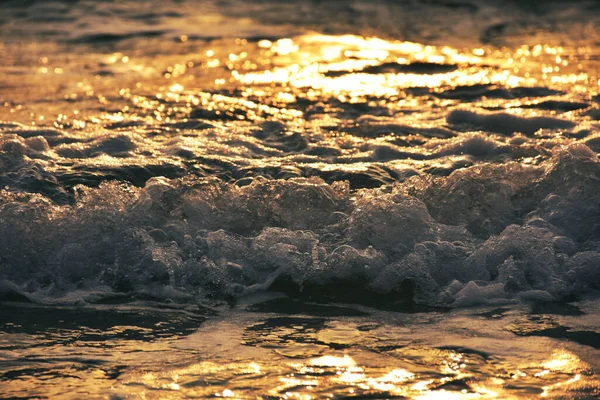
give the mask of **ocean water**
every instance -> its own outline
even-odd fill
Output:
[[[146,398],[417,398],[421,399],[554,398],[594,399],[600,397],[600,11],[598,1],[315,1],[237,0],[203,1],[14,0],[0,2],[0,398]]]

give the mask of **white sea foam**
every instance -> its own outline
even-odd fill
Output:
[[[500,8],[492,2],[386,2],[368,7],[375,13],[351,26],[329,24],[349,8],[339,2],[322,6],[318,14],[291,13],[298,2],[278,2],[276,11],[265,13],[264,4],[215,5],[205,21],[183,11],[191,2],[165,2],[152,14],[140,14],[137,7],[98,0],[83,7],[35,2],[26,10],[16,1],[0,7],[0,32],[9,32],[0,73],[7,78],[0,114],[0,128],[0,295],[36,301],[101,301],[101,297],[152,297],[180,302],[236,299],[254,292],[273,290],[289,295],[363,302],[373,301],[453,306],[565,298],[599,289],[598,262],[600,247],[600,174],[595,50],[581,45],[596,34],[592,23],[576,35],[572,25],[582,14],[582,8],[555,2],[544,7],[511,1]],[[389,15],[379,34],[399,40],[304,32],[314,24],[334,31],[372,34],[372,16],[384,12]],[[106,25],[83,9],[118,15],[130,23]],[[530,43],[527,27],[549,35],[548,42]],[[42,35],[34,20],[47,22],[54,36]],[[247,10],[259,23],[244,26]],[[581,1],[594,19],[598,8]],[[424,26],[415,17],[429,11]],[[552,21],[554,32],[548,32],[543,22]],[[216,20],[221,31],[213,36]]]
[[[359,302],[362,295],[409,297],[422,304],[463,306],[510,299],[558,299],[600,288],[598,268],[600,257],[598,219],[600,161],[585,145],[576,145],[557,151],[552,158],[537,168],[513,164],[470,167],[433,181],[410,180],[387,189],[365,189],[352,196],[346,184],[339,182],[329,185],[319,179],[257,180],[244,187],[194,178],[171,179],[151,178],[142,189],[125,183],[105,182],[95,189],[78,185],[74,205],[57,205],[40,194],[17,193],[3,189],[0,210],[3,296],[16,295],[38,301],[44,297],[59,297],[76,289],[103,287],[105,291],[151,293],[158,297],[180,293],[199,298],[229,298],[272,287],[290,288],[292,296],[308,289],[326,291],[342,282],[351,282],[364,291],[356,294]],[[11,141],[3,147],[13,163],[30,150]]]

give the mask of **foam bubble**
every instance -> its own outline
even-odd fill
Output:
[[[201,178],[151,178],[142,189],[126,183],[106,182],[95,188],[76,186],[73,204],[58,204],[41,194],[0,190],[0,253],[0,277],[5,280],[3,296],[19,296],[39,301],[43,299],[74,298],[69,294],[80,290],[98,293],[84,301],[95,301],[114,292],[181,301],[235,298],[274,287],[296,297],[304,291],[333,295],[342,282],[375,298],[391,296],[429,305],[467,306],[485,303],[558,299],[600,288],[598,261],[598,157],[584,145],[575,145],[560,150],[542,166],[527,166],[515,163],[469,167],[442,178],[414,177],[392,187],[351,192],[345,183],[328,184],[318,178],[281,180],[256,179],[244,187]],[[7,146],[17,158],[29,150],[18,140]],[[355,302],[365,299],[356,291]]]

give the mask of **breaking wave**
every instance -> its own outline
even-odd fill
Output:
[[[600,289],[600,160],[584,143],[555,149],[551,158],[537,166],[516,163],[482,164],[457,170],[446,177],[416,176],[380,188],[352,190],[346,180],[329,184],[317,177],[278,180],[256,177],[242,185],[189,175],[179,178],[152,177],[141,188],[124,181],[103,181],[98,187],[74,186],[72,203],[58,204],[41,193],[0,191],[0,271],[2,296],[41,302],[101,301],[122,297],[169,299],[176,302],[230,300],[258,291],[275,290],[294,296],[394,305],[416,303],[434,306],[462,306],[533,299],[558,300]],[[5,171],[20,163],[21,168],[13,179],[58,187],[51,176],[24,155],[45,148],[43,141],[3,141],[1,161]]]

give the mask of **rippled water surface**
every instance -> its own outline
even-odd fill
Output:
[[[592,331],[598,327],[597,304],[585,303],[574,306],[537,306],[529,309],[498,307],[465,311],[416,313],[387,313],[365,308],[310,304],[275,299],[259,305],[243,305],[234,310],[223,310],[219,317],[206,317],[195,312],[167,310],[138,305],[134,307],[96,306],[87,309],[18,307],[4,308],[1,340],[3,393],[16,397],[115,398],[344,398],[460,398],[596,398],[600,384],[594,371],[598,366],[599,333]]]
[[[5,1],[0,4],[0,336],[0,398],[188,398],[192,397],[277,398],[595,398],[599,396],[600,182],[600,9],[596,1],[351,1],[30,1]]]

